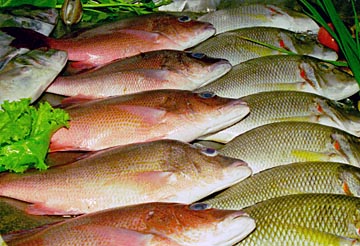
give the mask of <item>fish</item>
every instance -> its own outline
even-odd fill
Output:
[[[309,56],[297,55],[273,55],[252,59],[234,66],[231,71],[217,80],[205,86],[199,88],[195,90],[196,92],[207,91],[211,91],[220,96],[232,98],[238,98],[252,94],[265,91],[275,91],[279,90],[286,91],[300,91],[314,93],[333,100],[342,100],[354,94],[359,91],[359,86],[353,76],[343,71],[338,67],[332,64]]]
[[[318,24],[312,19],[303,13],[294,11],[290,9],[269,4],[251,4],[247,5],[243,5],[235,8],[222,9],[199,16],[198,20],[211,23],[215,28],[217,34],[241,28],[259,26],[266,26],[282,28],[297,32],[306,32],[317,33],[319,29]]]
[[[285,242],[291,242],[291,245],[359,245],[359,214],[360,198],[350,196],[334,194],[297,194],[274,198],[258,203],[242,210],[256,220],[256,230],[238,244],[236,246],[245,245],[279,245]]]
[[[93,212],[109,208],[152,202],[167,202],[192,203],[210,194],[230,186],[251,175],[251,170],[243,161],[219,155],[214,149],[204,148],[197,148],[189,144],[174,140],[159,140],[153,142],[149,142],[116,147],[97,152],[67,165],[61,165],[49,168],[46,172],[35,171],[19,175],[11,173],[1,176],[0,183],[0,195],[32,203],[26,210],[29,214],[70,215],[74,215]]]
[[[339,129],[314,123],[306,122],[277,122],[275,123],[267,124],[256,128],[238,136],[228,143],[218,151],[223,155],[235,158],[240,158],[246,162],[252,170],[254,174],[273,167],[295,162],[316,161],[322,161],[339,162],[355,166],[359,166],[360,155],[359,151],[360,147],[360,142],[358,138]]]
[[[209,92],[199,93],[183,90],[156,90],[122,96],[118,96],[86,102],[63,108],[70,116],[69,129],[61,128],[51,136],[50,151],[78,150],[91,151],[103,149],[119,145],[163,139],[173,139],[190,142],[200,136],[222,129],[239,121],[249,113],[249,107],[239,99],[231,99],[219,97]]]
[[[226,59],[234,66],[242,62],[255,58],[271,55],[285,54],[284,53],[253,42],[252,40],[266,44],[302,55],[306,55],[321,59],[334,61],[338,59],[338,56],[336,52],[324,46],[317,41],[317,36],[306,33],[297,33],[285,29],[272,27],[251,27],[247,28],[243,28],[218,34],[189,49],[194,52],[200,52],[212,57],[216,57]]]
[[[297,162],[268,169],[254,175],[236,184],[221,192],[215,196],[203,201],[212,207],[222,209],[231,207],[231,209],[241,209],[272,198],[293,194],[314,193],[322,193],[339,194],[360,197],[360,168],[346,164],[333,162]]]
[[[84,31],[73,37],[55,39],[44,36],[28,29],[12,27],[6,27],[0,28],[0,30],[15,38],[10,45],[17,48],[21,47],[31,49],[41,47],[52,48],[67,51],[70,61],[78,61],[72,65],[83,68],[91,68],[102,65],[117,59],[128,57],[144,52],[156,50],[167,49],[183,50],[191,47],[215,34],[215,29],[211,24],[194,20],[187,16],[178,16],[162,13],[153,14],[138,16],[117,21],[106,24]]]
[[[354,135],[360,138],[360,114],[358,110],[346,109],[344,103],[339,102],[311,93],[292,91],[269,91],[249,95],[241,98],[241,100],[245,101],[250,108],[251,113],[239,122],[229,127],[214,133],[204,136],[199,137],[198,139],[226,143],[238,136],[259,126],[275,122],[290,121],[297,121],[312,122],[324,125],[335,127]]]
[[[132,234],[133,240],[125,243],[120,245],[170,245],[157,242],[158,238],[175,243],[171,245],[197,245],[230,246],[244,238],[254,230],[255,226],[255,221],[240,210],[221,210],[208,208],[206,204],[202,204],[188,205],[176,203],[148,203],[118,208],[110,209],[77,217],[60,224],[54,225],[27,237],[9,242],[9,245],[34,245],[39,241],[43,243],[42,245],[83,245],[87,242],[100,242],[94,245],[117,245],[124,240],[117,241],[119,235],[130,236],[125,233],[127,231]],[[145,241],[144,244],[131,244],[134,239],[140,242]],[[138,234],[144,234],[144,237]]]
[[[159,11],[184,12],[189,12],[202,13],[214,11],[216,10],[218,5],[220,4],[221,0],[174,0],[169,4],[158,7]],[[156,0],[153,2],[157,2]]]
[[[55,223],[68,219],[63,217],[57,216],[41,216],[31,215],[25,212],[25,210],[29,203],[22,202],[17,200],[4,197],[0,197],[0,234],[4,235],[20,231],[27,230]]]
[[[38,50],[32,50],[24,54],[18,55],[9,61],[6,65],[0,72],[0,103],[4,102],[5,100],[14,101],[24,98],[31,98],[31,102],[34,102],[44,92],[46,88],[55,78],[61,71],[65,65],[67,60],[67,53],[63,51],[51,49],[46,51],[36,49]]]
[[[41,8],[35,9],[28,6],[21,6],[21,8],[12,8],[6,9],[2,8],[0,12],[0,27],[18,27],[27,28],[35,31],[44,35],[49,36],[53,30],[57,22],[58,16],[58,11],[54,8]]]
[[[133,58],[128,58],[137,63],[133,64],[122,60],[112,62],[97,69],[74,75],[66,76],[58,76],[52,84],[47,88],[47,92],[56,94],[89,98],[102,98],[112,96],[119,96],[139,92],[160,89],[168,89],[193,90],[201,86],[205,85],[226,74],[232,67],[230,63],[225,59],[211,58],[199,53],[191,53],[182,51],[170,50],[159,50],[138,55],[139,59]]]

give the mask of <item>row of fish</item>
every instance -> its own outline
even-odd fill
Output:
[[[213,24],[192,21],[188,17],[157,14],[119,22],[117,29],[111,24],[81,33],[77,37],[54,40],[23,29],[7,28],[0,29],[15,38],[11,44],[19,48],[35,48],[20,38],[30,35],[35,38],[35,47],[66,49],[74,69],[92,69],[82,73],[59,77],[48,87],[48,91],[74,97],[67,100],[70,106],[65,107],[71,118],[70,127],[61,129],[52,136],[50,151],[78,150],[97,151],[76,155],[75,161],[66,161],[52,167],[45,172],[33,171],[20,175],[8,173],[0,176],[0,195],[28,202],[25,209],[28,214],[72,215],[87,214],[18,235],[7,235],[3,238],[11,245],[82,245],[86,242],[113,245],[235,245],[272,245],[292,241],[294,245],[357,245],[359,172],[358,135],[358,112],[347,111],[341,103],[333,101],[345,98],[357,92],[359,88],[351,76],[330,64],[316,58],[335,60],[337,54],[320,46],[307,35],[272,27],[262,27],[262,34],[270,33],[275,46],[310,56],[277,55],[253,42],[255,29],[250,27],[223,33],[222,24],[217,22],[219,15],[229,15],[225,10],[207,14],[200,18]],[[260,18],[246,12],[268,13],[269,20],[282,24],[290,17],[284,10],[272,5],[253,5],[231,11],[226,23],[239,16],[252,20],[251,26],[262,25]],[[243,42],[239,47],[245,50],[255,47],[248,57],[243,57],[234,51],[229,51],[230,56],[224,56],[225,48],[219,48],[223,42],[225,47],[235,47],[215,38],[241,32],[237,38]],[[227,143],[217,150],[198,145],[190,145],[196,138]],[[302,22],[303,15],[289,12],[296,20],[293,25],[317,32],[310,21]],[[125,55],[133,57],[114,61],[122,56],[113,51],[126,44],[136,48]],[[220,55],[212,54],[199,46],[190,48],[205,39],[213,50],[222,50]],[[195,40],[195,32],[184,32],[198,26],[205,33]],[[35,226],[50,223],[32,217]],[[166,46],[182,39],[186,45]],[[163,26],[157,24],[160,19],[168,22]],[[193,52],[170,50],[188,48]],[[328,194],[299,195],[307,192]],[[155,40],[161,44],[152,46],[150,40]],[[95,49],[89,56],[84,56],[86,51]],[[167,86],[168,81],[181,83]],[[126,78],[127,84],[117,82]],[[288,84],[275,85],[275,81]],[[186,205],[201,200],[205,202]],[[147,36],[155,30],[159,33]],[[232,24],[231,29],[240,28]],[[208,39],[216,32],[220,34]],[[236,90],[239,94],[229,95]],[[311,44],[306,49],[304,43]]]

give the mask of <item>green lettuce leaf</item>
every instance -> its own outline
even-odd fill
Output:
[[[40,170],[44,170],[48,167],[44,162],[49,147],[50,139],[53,133],[63,126],[68,127],[69,116],[64,110],[52,108],[50,104],[46,102],[41,104],[38,109],[30,105],[30,99],[23,99],[19,101],[11,102],[6,101],[1,105],[2,109],[0,112],[0,171],[4,171],[23,172],[29,168],[36,168]]]

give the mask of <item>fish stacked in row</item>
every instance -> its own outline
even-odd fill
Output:
[[[0,30],[13,37],[10,45],[20,48],[47,48],[65,50],[71,63],[67,68],[68,73],[78,73],[57,78],[48,88],[48,92],[71,96],[65,102],[71,105],[65,108],[71,117],[70,127],[61,129],[52,136],[50,151],[93,151],[51,168],[45,172],[33,171],[21,175],[11,174],[2,175],[0,181],[0,195],[28,202],[26,213],[41,215],[75,215],[90,213],[18,238],[10,235],[4,239],[12,245],[47,245],[55,242],[59,245],[93,242],[114,245],[232,245],[237,243],[265,245],[267,238],[262,236],[270,224],[276,225],[276,232],[281,231],[279,240],[306,234],[311,229],[320,229],[313,233],[324,241],[336,240],[350,244],[357,239],[354,234],[332,229],[324,232],[317,223],[314,228],[287,221],[280,224],[288,215],[274,219],[274,207],[281,207],[276,200],[268,205],[250,205],[272,197],[259,198],[223,211],[221,198],[217,209],[211,209],[205,204],[183,205],[195,202],[230,186],[224,193],[206,201],[214,207],[222,194],[229,200],[242,200],[243,195],[226,193],[247,182],[255,182],[257,176],[246,177],[272,166],[306,160],[340,161],[355,165],[357,161],[356,151],[352,147],[357,138],[340,130],[312,123],[274,123],[268,132],[280,138],[279,145],[257,129],[266,129],[259,125],[277,121],[303,119],[332,125],[356,134],[356,116],[344,113],[337,103],[326,98],[330,94],[338,100],[358,92],[358,87],[351,76],[315,58],[300,56],[278,56],[255,58],[278,53],[253,42],[255,29],[249,26],[270,24],[274,27],[261,27],[269,42],[292,51],[327,59],[336,59],[336,54],[317,44],[307,36],[292,31],[316,31],[319,27],[304,15],[290,12],[271,5],[251,5],[242,8],[212,13],[199,18],[210,23],[195,21],[185,16],[177,17],[165,14],[150,15],[110,24],[84,32],[73,38],[51,39],[28,30],[5,27]],[[290,109],[290,113],[280,112],[276,119],[266,117],[259,98],[284,98],[288,97],[298,99],[290,108],[302,103],[308,107],[298,110]],[[338,162],[339,168],[329,174],[344,176],[338,186],[332,186],[337,193],[356,194],[358,169],[348,170]],[[357,199],[329,197],[324,196],[290,197],[285,201],[302,200],[317,204],[325,199],[342,200],[334,205],[355,204],[351,209],[333,214],[345,218],[353,218],[353,210],[356,206]],[[228,26],[217,22],[218,16],[245,17],[248,27],[229,33]],[[189,145],[194,140],[200,138],[228,143],[218,152],[210,148]],[[239,41],[224,42],[216,39],[223,36],[240,39],[240,47],[250,51],[247,57],[221,47],[231,48]],[[306,132],[305,141],[318,140],[305,149],[294,149],[292,144],[299,134],[290,130]],[[208,42],[223,54],[229,51],[230,57],[211,54],[203,47]],[[237,90],[238,81],[229,84],[235,78],[250,83]],[[307,225],[316,218],[309,212],[303,221]],[[190,52],[176,51],[189,48],[209,38]],[[291,32],[280,25],[292,20]],[[308,211],[305,206],[296,207],[299,202],[295,202],[294,211]],[[33,43],[23,42],[26,35],[31,35]],[[312,192],[318,192],[326,184],[322,183]],[[241,133],[242,126],[247,120],[248,128]],[[240,23],[237,18],[232,22],[230,17],[225,23]],[[317,164],[331,170],[327,162]],[[258,226],[251,236],[245,237],[255,229],[254,217]],[[344,94],[339,93],[339,85],[346,89]],[[261,14],[267,18],[254,17],[254,13]],[[323,96],[288,90],[312,92]],[[284,64],[289,66],[270,73]],[[249,130],[256,121],[259,127]],[[236,95],[220,94],[223,90]],[[285,144],[288,149],[274,148]],[[281,73],[289,76],[274,78]],[[320,205],[315,211],[325,211]],[[281,89],[283,94],[271,91]],[[236,94],[238,90],[248,94]],[[259,211],[267,211],[268,217]],[[311,238],[305,238],[310,242],[316,242]],[[210,38],[216,31],[218,36]],[[247,27],[234,25],[233,28]],[[251,85],[251,80],[259,82]]]
[[[336,101],[346,98],[358,92],[358,85],[353,77],[330,63],[319,60],[310,56],[298,55],[279,55],[268,52],[264,58],[256,54],[243,60],[237,58],[236,47],[229,45],[238,43],[249,44],[258,41],[296,52],[295,46],[289,46],[282,40],[273,35],[273,40],[264,38],[277,29],[264,27],[258,33],[249,35],[251,28],[239,29],[230,32],[227,25],[219,24],[225,31],[195,47],[195,51],[224,58],[232,57],[233,68],[227,75],[195,91],[213,91],[218,95],[233,98],[240,98],[249,104],[250,114],[235,125],[216,133],[201,137],[201,139],[219,142],[218,151],[223,155],[244,160],[252,169],[254,175],[213,196],[202,201],[215,208],[230,209],[242,209],[256,220],[256,230],[236,245],[359,245],[358,223],[359,195],[359,136],[357,129],[360,114],[356,109]],[[221,16],[229,11],[225,9],[215,18],[216,12],[206,15],[203,19],[221,23]],[[224,48],[218,40],[228,40]],[[215,145],[200,140],[201,145]],[[245,46],[241,46],[244,52],[251,50]],[[232,15],[236,9],[232,9],[228,14]],[[220,50],[226,51],[213,55]]]

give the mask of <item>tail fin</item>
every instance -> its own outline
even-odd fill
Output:
[[[46,48],[50,48],[49,39],[48,37],[42,34],[37,32],[30,29],[23,28],[17,27],[2,27],[0,30],[1,31],[15,38],[10,44],[10,46],[17,48],[21,48],[34,49],[45,47]]]

